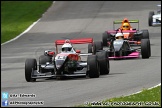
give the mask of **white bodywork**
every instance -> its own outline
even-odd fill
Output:
[[[156,14],[152,16],[153,19],[152,24],[153,26],[157,25],[161,25],[161,10],[162,9],[158,10]],[[162,6],[160,5],[156,5],[160,7]]]

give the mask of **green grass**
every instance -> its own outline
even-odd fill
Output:
[[[157,86],[159,87],[156,87],[152,89],[148,90],[149,89],[143,89],[142,92],[128,96],[123,96],[116,98],[118,97],[113,98],[100,101],[96,102],[89,102],[86,104],[73,106],[76,107],[161,107],[161,86]]]
[[[1,44],[17,36],[28,28],[33,22],[37,21],[48,8],[52,3],[54,1],[1,1]]]

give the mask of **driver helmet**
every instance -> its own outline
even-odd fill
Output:
[[[72,50],[72,45],[69,43],[65,43],[62,47],[62,52],[67,52]]]
[[[121,33],[117,33],[115,36],[116,39],[124,39],[124,35]]]
[[[124,23],[122,26],[122,29],[125,30],[130,30],[130,25],[128,23]]]

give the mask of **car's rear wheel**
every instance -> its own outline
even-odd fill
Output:
[[[142,32],[142,39],[149,39],[149,34],[148,30],[141,30]]]
[[[88,75],[90,78],[98,78],[100,75],[100,68],[99,64],[97,60],[97,56],[95,55],[90,55],[89,57],[88,55],[87,62],[87,67],[88,65],[87,69]]]
[[[99,50],[103,50],[103,43],[101,41],[97,41],[93,43],[93,54],[97,54],[95,53]]]
[[[99,62],[100,68],[100,74],[102,75],[109,74],[110,69],[109,62],[109,58],[107,57],[109,57],[107,52],[105,51],[100,51],[102,52],[98,52],[96,53],[98,62]]]
[[[154,11],[150,11],[149,14],[148,21],[148,25],[151,26],[152,26],[153,18],[152,16],[154,15]]]
[[[88,53],[92,53],[92,44],[88,44]]]
[[[149,58],[151,55],[151,50],[150,39],[148,40],[149,50]]]
[[[150,44],[149,39],[142,39],[141,42],[141,54],[143,59],[151,57],[150,56]]]
[[[35,70],[37,70],[37,63],[36,59],[26,59],[25,64],[25,78],[27,82],[31,82],[36,81],[36,79],[31,77],[32,76],[32,72]]]

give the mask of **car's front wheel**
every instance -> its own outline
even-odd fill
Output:
[[[25,64],[25,78],[27,82],[31,82],[36,81],[36,79],[31,77],[32,76],[32,72],[35,70],[37,70],[37,63],[36,59],[26,59]]]
[[[150,11],[149,14],[148,21],[148,25],[151,26],[152,26],[153,18],[152,16],[154,15],[154,11]]]

